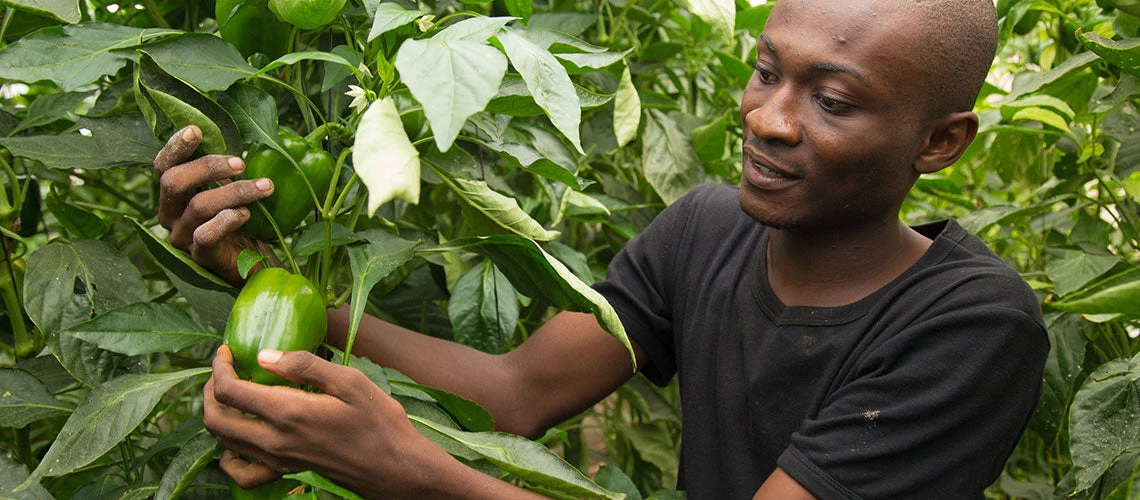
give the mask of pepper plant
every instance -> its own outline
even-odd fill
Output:
[[[739,182],[740,92],[752,72],[755,39],[772,4],[707,0],[629,2],[620,0],[312,2],[277,0],[197,2],[7,1],[0,31],[0,161],[5,189],[0,191],[0,292],[4,301],[0,351],[0,495],[116,498],[226,495],[228,481],[216,466],[217,444],[201,426],[201,387],[239,291],[171,246],[155,216],[158,176],[151,164],[166,137],[190,123],[202,130],[201,154],[245,154],[248,176],[275,178],[277,197],[254,205],[247,228],[266,244],[239,257],[239,268],[281,267],[310,280],[324,305],[350,308],[353,332],[364,313],[495,354],[512,348],[558,309],[593,312],[616,338],[626,339],[612,309],[587,284],[604,277],[607,261],[660,210],[700,182]],[[983,124],[978,140],[956,167],[920,180],[902,215],[911,223],[956,216],[1024,275],[1041,295],[1053,346],[1039,411],[990,496],[1128,498],[1140,489],[1139,357],[1140,243],[1137,104],[1140,93],[1140,11],[1128,0],[1001,0],[1002,48],[978,108]],[[593,410],[562,424],[537,441],[493,432],[491,416],[477,405],[351,355],[351,334],[347,352],[321,351],[360,370],[401,403],[419,429],[469,466],[557,498],[673,496],[680,428],[676,386],[656,389],[639,376]],[[354,495],[312,473],[301,473],[296,493]]]

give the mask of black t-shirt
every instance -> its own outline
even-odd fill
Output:
[[[750,498],[777,466],[819,498],[977,498],[998,476],[1038,401],[1048,343],[1037,299],[1025,282],[975,237],[951,220],[914,228],[935,242],[909,270],[870,296],[844,307],[785,307],[769,287],[764,258],[768,231],[740,210],[737,188],[706,184],[666,209],[610,263],[607,280],[594,285],[614,306],[631,339],[648,354],[640,371],[660,385],[679,374],[684,432],[678,486],[699,499]]]

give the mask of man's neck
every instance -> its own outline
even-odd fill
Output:
[[[895,219],[883,223],[853,229],[822,232],[815,230],[772,230],[767,249],[767,268],[771,288],[784,304],[791,306],[835,307],[853,303],[871,294],[903,273],[930,247],[932,241]]]

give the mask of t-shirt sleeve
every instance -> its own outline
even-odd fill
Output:
[[[979,493],[996,479],[1027,424],[1040,393],[1042,371],[1049,347],[1044,328],[1033,314],[1036,303],[1010,308],[1008,300],[987,298],[983,292],[967,299],[970,303],[941,304],[940,308],[877,347],[862,360],[856,376],[829,396],[817,416],[806,421],[792,437],[790,445],[778,459],[778,466],[819,498],[980,498]]]
[[[604,296],[615,309],[629,338],[645,352],[649,363],[642,363],[638,370],[657,385],[665,386],[676,372],[676,362],[673,329],[672,293],[680,235],[685,233],[695,207],[709,190],[710,186],[702,186],[695,189],[660,213],[643,232],[631,239],[609,264],[606,280],[596,283],[593,287]]]

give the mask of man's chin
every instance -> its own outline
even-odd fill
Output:
[[[767,210],[754,206],[745,199],[743,189],[740,201],[740,207],[743,212],[758,223],[772,229],[781,230],[790,230],[795,229],[801,226],[800,221],[778,214],[774,214]]]

